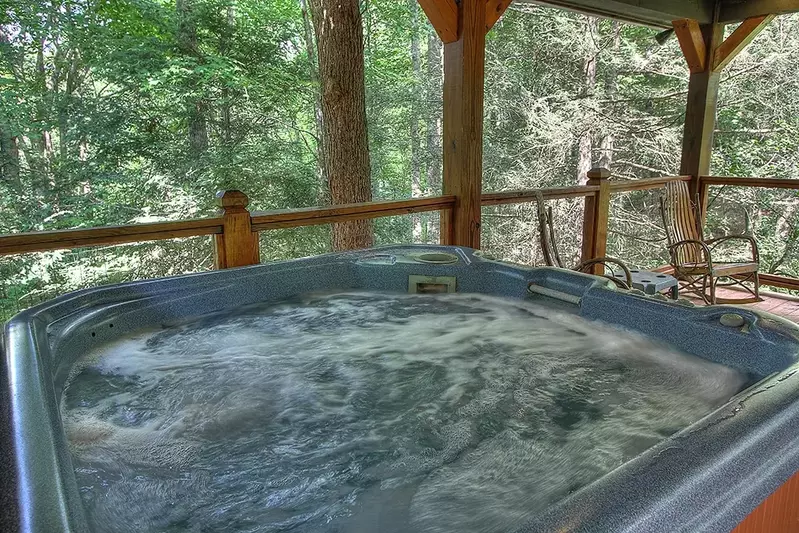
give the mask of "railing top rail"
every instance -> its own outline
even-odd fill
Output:
[[[700,176],[701,183],[707,185],[726,185],[771,188],[799,189],[799,179],[768,178],[748,177],[714,176]]]
[[[82,247],[100,245],[119,244],[176,238],[218,234],[223,232],[222,217],[206,218],[118,226],[105,226],[91,228],[30,232],[0,235],[0,255]]]
[[[483,193],[481,199],[481,205],[486,206],[522,203],[536,201],[538,193],[546,200],[589,196],[594,194],[599,191],[599,186],[573,186],[571,187],[548,188],[517,190],[487,193]]]
[[[662,176],[660,177],[646,178],[635,180],[609,181],[610,187],[613,192],[625,192],[658,188],[670,182],[681,181],[690,181],[692,176]]]
[[[446,196],[426,197],[392,201],[380,201],[338,205],[326,207],[316,207],[259,212],[252,212],[252,231],[307,226],[325,224],[350,220],[358,220],[407,214],[416,212],[435,211],[454,207],[456,200],[455,196]]]

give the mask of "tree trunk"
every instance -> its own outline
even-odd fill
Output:
[[[577,181],[579,185],[584,185],[588,182],[587,173],[592,165],[592,122],[593,118],[588,111],[587,101],[593,97],[596,83],[596,66],[597,50],[595,44],[597,21],[596,17],[584,16],[586,24],[583,42],[586,47],[583,66],[584,80],[581,97],[584,104],[582,108],[583,114],[586,119],[583,123],[583,130],[580,135],[579,142],[579,150],[577,174]]]
[[[178,23],[177,32],[177,44],[182,53],[201,60],[196,25],[193,12],[192,0],[176,0],[176,10]],[[191,151],[194,155],[198,155],[206,151],[208,147],[208,138],[206,114],[207,108],[204,99],[200,98],[187,104],[188,138]]]
[[[0,154],[2,157],[0,160],[0,178],[10,189],[18,195],[22,193],[22,188],[20,178],[20,164],[18,138],[5,129],[0,129]]]
[[[229,150],[232,145],[233,140],[232,131],[232,96],[229,88],[226,83],[222,89],[221,115],[222,141],[223,145]],[[226,9],[226,30],[224,34],[220,36],[219,50],[222,57],[228,57],[230,41],[234,39],[236,26],[235,13],[235,4],[231,2]]]
[[[363,41],[363,31],[358,0],[309,0],[318,50],[324,134],[325,171],[328,177],[331,202],[337,204],[371,201],[372,195],[366,118]],[[333,250],[365,248],[373,245],[372,225],[370,221],[353,221],[333,225]]]
[[[617,82],[618,72],[616,60],[619,56],[620,44],[620,23],[613,20],[612,25],[613,43],[611,60],[609,62],[605,82],[605,99],[609,101],[613,101],[617,91]],[[615,138],[612,131],[606,131],[603,136],[600,142],[600,151],[599,166],[610,170],[613,160],[613,154]]]
[[[427,123],[426,127],[427,159],[427,190],[429,195],[440,195],[442,191],[442,150],[441,146],[442,126],[442,110],[439,104],[441,100],[443,79],[442,60],[442,43],[432,28],[428,30],[427,64]],[[430,242],[438,242],[440,235],[440,220],[432,217],[429,232]]]
[[[314,89],[314,111],[316,142],[316,160],[317,174],[319,185],[318,204],[326,204],[330,202],[328,181],[325,169],[325,156],[323,139],[324,131],[321,95],[319,80],[318,64],[316,54],[316,45],[314,41],[313,29],[308,11],[307,0],[299,0],[301,8],[304,28],[304,42],[307,50],[309,61],[309,76]]]
[[[51,161],[53,152],[51,134],[47,127],[50,111],[46,102],[51,100],[50,93],[47,83],[44,53],[46,43],[44,39],[40,39],[38,43],[36,65],[35,85],[38,91],[38,99],[36,117],[38,123],[44,125],[38,138],[31,139],[31,144],[36,155],[32,158],[31,167],[33,171],[32,182],[34,194],[45,202],[49,202],[53,199],[49,195],[53,192],[54,184],[51,171]]]
[[[420,142],[419,119],[419,99],[417,91],[421,77],[420,48],[419,37],[419,8],[417,0],[410,0],[412,13],[411,47],[411,56],[413,72],[413,83],[414,89],[411,96],[410,121],[411,175],[411,197],[422,197]],[[420,213],[413,213],[412,218],[412,242],[416,243],[423,242],[424,236],[422,217]]]

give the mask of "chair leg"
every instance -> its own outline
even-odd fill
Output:
[[[754,294],[756,299],[760,300],[759,291],[760,282],[759,277],[759,273],[755,271],[754,276]]]
[[[709,302],[710,305],[716,305],[716,279],[711,275],[706,275],[709,282],[710,295]]]
[[[678,276],[678,280],[684,283],[682,287],[675,288],[684,293],[691,293],[702,299],[705,304],[710,305],[716,303],[715,290],[715,283],[711,276],[705,274],[699,275],[689,275],[686,274]]]

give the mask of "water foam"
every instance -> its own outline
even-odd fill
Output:
[[[299,301],[245,309],[233,315],[215,315],[173,328],[134,335],[87,355],[77,363],[63,393],[62,414],[88,516],[96,532],[215,531],[505,531],[646,450],[660,440],[702,417],[741,389],[746,379],[734,370],[667,349],[642,337],[524,302],[477,295],[403,295],[356,293],[308,296]]]

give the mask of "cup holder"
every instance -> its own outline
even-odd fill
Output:
[[[437,252],[431,252],[429,253],[423,253],[413,256],[414,259],[419,262],[431,264],[450,264],[458,262],[458,257],[453,254]]]

